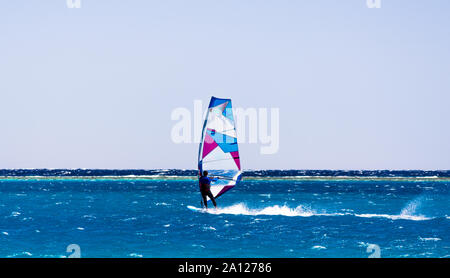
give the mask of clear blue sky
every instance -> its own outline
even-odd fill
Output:
[[[197,144],[174,144],[169,136],[174,123],[169,116],[175,107],[192,108],[193,99],[208,101],[211,95],[232,98],[236,107],[280,107],[280,151],[274,155],[261,155],[258,143],[240,145],[242,164],[245,169],[450,169],[450,0],[382,0],[382,9],[367,9],[365,0],[298,0],[294,1],[278,0],[82,0],[82,9],[67,9],[65,0],[13,0],[0,3],[0,168],[196,168]]]

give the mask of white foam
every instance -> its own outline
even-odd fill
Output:
[[[355,214],[353,215],[357,217],[370,218],[385,218],[393,220],[410,220],[417,221],[430,220],[434,218],[429,218],[422,215],[408,215],[402,214],[398,215],[380,214]]]
[[[259,194],[259,196],[266,197],[270,199],[271,198],[271,194]]]
[[[123,219],[120,221],[126,222],[130,221],[134,221],[137,220],[137,217],[132,217],[124,219]]]
[[[438,238],[424,238],[420,237],[418,238],[422,241],[439,241],[442,239]]]
[[[219,214],[245,215],[255,216],[258,215],[273,215],[294,216],[298,216],[309,217],[315,215],[319,215],[312,211],[301,206],[295,208],[291,208],[285,205],[281,206],[277,205],[267,207],[258,209],[250,209],[244,203],[239,203],[234,205],[226,207],[214,209],[201,209],[190,206],[187,207],[191,209],[205,213],[214,214],[220,215]]]
[[[6,257],[11,258],[21,256],[27,256],[31,257],[32,255],[32,253],[25,251],[20,253],[15,253],[11,255],[6,256]]]
[[[423,196],[420,196],[418,197],[407,203],[407,204],[402,210],[400,214],[403,215],[414,215],[421,205],[424,198]]]
[[[140,258],[144,257],[143,256],[142,254],[132,253],[128,255],[131,257]]]
[[[343,213],[319,213],[311,209],[301,205],[294,208],[291,208],[286,205],[277,205],[254,209],[249,208],[243,203],[239,203],[227,207],[210,209],[205,209],[188,206],[189,209],[200,212],[218,215],[224,214],[237,215],[245,215],[252,216],[263,215],[297,217],[327,216],[350,216],[366,218],[385,218],[393,220],[406,220],[421,221],[434,219],[421,215],[409,215],[404,212],[398,215],[382,214],[372,214],[368,213],[364,214],[360,214],[347,212]]]
[[[314,246],[310,249],[322,250],[323,249],[328,249],[326,247],[318,245]]]
[[[192,247],[194,247],[207,248],[203,245],[192,244]]]

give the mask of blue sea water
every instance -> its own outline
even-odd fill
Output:
[[[196,171],[183,170],[0,170],[0,257],[66,257],[70,255],[66,249],[69,244],[77,244],[80,248],[81,257],[367,257],[371,255],[368,249],[379,248],[380,257],[450,257],[450,215],[449,211],[450,189],[450,171],[252,171],[246,171],[242,183],[218,199],[219,208],[215,210],[190,210],[187,206],[200,207],[200,198],[195,177]]]

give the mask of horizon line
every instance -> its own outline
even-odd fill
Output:
[[[390,168],[381,169],[383,168],[373,169],[355,169],[321,168],[299,169],[292,168],[278,169],[272,169],[268,168],[260,169],[253,169],[247,168],[249,169],[242,169],[242,171],[450,171],[450,169],[410,169],[395,168],[388,169]],[[198,169],[192,168],[193,169],[183,168],[0,168],[0,172],[2,170],[141,170],[145,171],[154,170],[168,171],[170,170],[193,171],[198,171]]]

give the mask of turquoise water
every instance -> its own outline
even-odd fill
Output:
[[[409,180],[309,179],[248,179],[218,200],[219,210],[189,210],[187,206],[200,207],[200,198],[195,180],[183,177],[151,179],[124,178],[56,179],[13,178],[0,179],[0,257],[65,257],[70,255],[66,249],[69,244],[77,244],[80,248],[81,257],[367,257],[372,253],[367,251],[369,246],[378,248],[380,257],[448,257],[450,253],[450,232],[449,206],[450,182],[446,180],[414,181]]]

